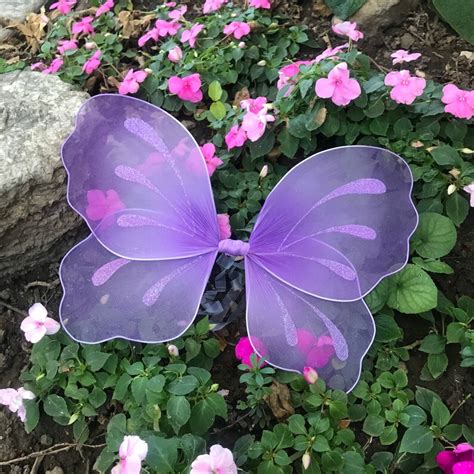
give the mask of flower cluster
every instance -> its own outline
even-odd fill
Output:
[[[26,418],[26,409],[24,405],[24,400],[32,400],[35,398],[35,394],[30,391],[20,387],[18,390],[9,388],[4,389],[0,389],[0,404],[8,407],[11,412],[16,413],[22,422],[24,422]]]

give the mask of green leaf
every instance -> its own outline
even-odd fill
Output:
[[[431,152],[433,158],[438,165],[445,166],[460,166],[462,161],[460,156],[456,150],[452,147],[447,145],[443,145],[433,149]]]
[[[168,401],[166,408],[167,412],[167,418],[175,433],[178,434],[180,428],[186,424],[190,418],[191,414],[191,410],[190,405],[187,399],[183,396],[171,396]]]
[[[278,140],[280,144],[280,150],[286,157],[290,158],[294,157],[298,149],[299,139],[295,137],[288,132],[287,128],[285,128],[278,134]]]
[[[345,20],[351,16],[362,6],[368,1],[366,0],[325,0],[326,4],[335,15],[342,20]]]
[[[25,429],[27,433],[31,433],[36,427],[39,421],[40,414],[39,413],[39,402],[34,400],[24,400],[23,403],[26,410]]]
[[[368,415],[364,422],[363,427],[363,431],[371,436],[378,437],[383,433],[385,426],[385,419],[378,415]]]
[[[385,427],[382,434],[380,436],[380,441],[382,445],[390,445],[396,442],[398,437],[398,434],[397,429],[395,425],[390,425],[386,427]]]
[[[63,398],[54,394],[50,394],[46,399],[43,404],[44,411],[50,416],[55,417],[70,417],[70,416],[66,402]]]
[[[468,200],[463,197],[459,192],[455,192],[447,197],[446,202],[446,212],[449,218],[453,221],[456,226],[458,226],[464,222],[468,215],[470,207]]]
[[[145,377],[138,377],[134,379],[133,379],[131,383],[131,390],[137,404],[139,405],[144,401],[146,394],[146,388],[148,381],[149,380]]]
[[[390,277],[391,289],[388,300],[388,306],[403,313],[412,314],[428,311],[437,306],[437,290],[436,286],[428,274],[414,264],[408,264],[402,271]]]
[[[446,371],[448,364],[448,358],[446,354],[442,353],[443,354],[429,354],[427,364],[429,371],[434,379],[438,378],[442,374]]]
[[[221,99],[222,95],[222,89],[221,84],[216,80],[212,82],[211,82],[209,86],[208,93],[209,97],[215,102],[219,101]]]
[[[223,120],[226,116],[226,110],[225,106],[222,102],[218,101],[219,102],[213,102],[210,107],[210,111],[213,116],[218,120]]]
[[[274,144],[275,140],[275,136],[273,132],[269,130],[267,130],[264,135],[260,139],[255,142],[248,142],[248,146],[250,151],[250,153],[252,160],[259,158],[266,155],[272,151]]]
[[[220,353],[220,348],[218,340],[214,338],[211,338],[204,341],[203,340],[202,346],[203,344],[203,349],[206,355],[211,358],[216,358]]]
[[[452,322],[447,326],[446,335],[447,339],[447,343],[460,343],[463,339],[464,336],[466,332],[466,328],[464,324],[456,322]]]
[[[440,354],[445,351],[445,347],[446,341],[444,337],[437,334],[430,334],[424,338],[420,346],[419,350],[426,353],[431,354]]]
[[[95,408],[102,406],[105,402],[107,398],[106,394],[103,390],[96,386],[95,386],[89,396],[89,403]]]
[[[376,333],[375,337],[376,341],[381,342],[389,342],[397,340],[401,338],[403,334],[400,328],[396,322],[394,317],[392,316],[382,314],[375,316],[376,329]]]
[[[462,425],[462,433],[467,442],[468,442],[472,445],[474,445],[474,429],[469,427],[465,425]]]
[[[420,407],[416,405],[408,405],[403,411],[410,417],[406,421],[402,422],[403,426],[409,428],[423,424],[427,419],[426,412]]]
[[[215,414],[226,420],[227,420],[227,405],[225,399],[220,395],[216,393],[212,393],[207,396],[205,400],[212,408]]]
[[[163,390],[164,386],[166,382],[166,378],[162,375],[161,374],[154,376],[148,380],[146,387],[146,389],[156,393],[161,393]]]
[[[207,400],[202,400],[192,407],[190,421],[190,425],[192,433],[197,434],[202,434],[206,433],[213,424],[215,419],[215,414],[214,410],[210,404],[205,401]]]
[[[171,382],[167,387],[167,391],[175,395],[185,395],[190,393],[198,386],[198,381],[195,377],[191,375],[187,375],[177,379]]]
[[[462,433],[462,426],[457,424],[450,424],[446,426],[445,426],[442,431],[444,436],[448,439],[448,440],[453,442],[458,440],[461,437]]]
[[[445,427],[449,423],[451,416],[449,410],[445,404],[441,401],[437,399],[433,399],[432,407],[431,408],[431,412],[432,418],[434,423],[441,428]]]
[[[348,451],[343,453],[344,465],[341,471],[341,474],[365,474],[366,472],[365,465],[363,457],[359,453],[352,451]]]
[[[104,353],[99,351],[94,351],[92,352],[87,352],[85,356],[86,363],[93,372],[97,372],[102,368],[109,358],[111,354]]]
[[[409,428],[404,434],[401,441],[400,448],[400,453],[424,454],[429,452],[433,446],[433,434],[429,428],[424,426],[414,426],[416,427]]]
[[[200,437],[187,433],[180,438],[180,444],[186,458],[187,463],[190,464],[196,459],[196,457],[205,451],[206,444],[205,440]],[[234,453],[235,453],[235,448],[233,449]]]
[[[414,257],[412,260],[414,264],[429,272],[436,273],[446,274],[450,274],[454,273],[454,269],[447,264],[438,260],[430,259],[423,259],[419,257]]]
[[[412,238],[413,247],[420,256],[427,258],[438,258],[447,255],[453,248],[456,242],[457,235],[455,226],[452,221],[448,218],[439,214],[433,213],[422,213],[420,217],[418,228]]]
[[[305,420],[303,416],[299,414],[296,414],[291,416],[288,420],[288,424],[290,431],[294,434],[302,434],[300,435],[306,434]]]
[[[147,463],[152,466],[155,470],[161,474],[174,474],[176,471],[175,465],[178,459],[178,451],[179,441],[175,438],[166,439],[158,436],[150,436],[145,439],[148,445]]]
[[[455,31],[472,44],[474,44],[474,31],[472,27],[474,23],[474,10],[472,1],[466,0],[433,0],[434,5],[442,17]]]
[[[127,392],[132,379],[131,376],[126,373],[123,373],[119,378],[115,387],[112,399],[116,400],[121,401],[123,400]]]
[[[416,388],[415,397],[416,401],[420,407],[429,412],[431,411],[432,404],[434,399],[441,400],[439,396],[434,392],[426,388],[417,386]]]

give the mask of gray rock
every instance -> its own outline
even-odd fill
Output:
[[[60,156],[61,145],[73,128],[75,114],[81,105],[88,97],[88,93],[76,91],[57,77],[30,71],[23,71],[0,75],[0,281],[58,256],[71,244],[62,238],[78,226],[80,221],[75,213],[69,208],[65,196],[66,190],[65,175]]]
[[[56,466],[51,470],[47,470],[45,474],[64,474],[64,472],[62,468],[58,466]]]
[[[0,0],[0,17],[1,23],[12,21],[22,22],[29,13],[38,11],[46,2],[46,0]],[[12,34],[9,30],[0,27],[0,42],[4,41]]]

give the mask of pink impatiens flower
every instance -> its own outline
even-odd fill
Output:
[[[333,68],[329,73],[327,78],[321,78],[317,80],[315,87],[316,96],[323,98],[331,98],[333,103],[339,106],[344,106],[349,104],[353,100],[360,96],[361,92],[361,88],[357,80],[350,78],[350,74],[346,63],[340,63]]]
[[[219,231],[219,236],[220,240],[230,239],[231,235],[232,231],[231,233],[230,219],[228,214],[218,214],[217,216],[217,220]]]
[[[180,26],[177,22],[173,21],[169,22],[170,21],[160,20],[160,19],[156,21],[155,25],[155,29],[156,29],[158,33],[158,37],[161,37],[172,36],[176,34],[180,27]]]
[[[228,2],[228,0],[206,0],[203,6],[203,13],[206,14],[215,11],[219,10],[222,6]]]
[[[200,24],[194,24],[191,28],[191,29],[183,31],[183,32],[180,39],[182,43],[184,43],[188,42],[190,47],[194,48],[197,38],[200,32],[204,29],[204,25]]]
[[[275,117],[266,113],[266,107],[264,110],[258,113],[248,112],[245,115],[242,122],[242,128],[246,133],[247,137],[250,141],[254,142],[261,138],[264,135],[267,123],[275,121]]]
[[[470,194],[470,206],[473,207],[474,207],[474,182],[464,187],[463,190],[468,193]]]
[[[318,375],[317,371],[313,368],[311,367],[305,366],[303,371],[303,375],[308,384],[315,384],[318,379]]]
[[[168,83],[168,88],[171,93],[177,95],[180,99],[194,103],[200,102],[203,98],[203,94],[201,90],[201,81],[199,72],[194,74],[181,78],[177,76],[173,76],[169,78]]]
[[[188,6],[184,5],[179,8],[171,11],[170,13],[169,11],[168,17],[174,20],[175,21],[179,21],[184,15],[187,11],[187,7]]]
[[[270,0],[250,0],[249,6],[252,7],[256,8],[269,9],[271,8],[271,4]]]
[[[28,312],[29,316],[22,321],[20,328],[25,334],[26,340],[32,343],[36,343],[42,339],[46,335],[52,335],[58,332],[60,328],[60,324],[53,319],[48,317],[46,308],[41,303],[36,303],[30,307]]]
[[[42,73],[47,74],[53,74],[59,71],[59,69],[63,66],[64,62],[62,58],[56,58],[51,62],[50,66],[43,70],[42,69]]]
[[[86,209],[87,218],[93,221],[98,221],[109,215],[122,209],[125,207],[119,197],[118,193],[114,190],[110,189],[105,192],[97,189],[87,191],[87,197],[88,205]]]
[[[100,60],[101,54],[102,54],[100,50],[97,50],[84,64],[82,70],[84,72],[86,72],[86,74],[90,74],[97,69],[100,65]]]
[[[245,142],[247,138],[246,132],[237,125],[234,125],[230,130],[225,136],[225,140],[228,150],[237,147],[242,147]]]
[[[36,397],[34,393],[21,387],[17,390],[9,388],[5,389],[0,389],[0,404],[8,407],[11,412],[16,413],[22,422],[24,422],[26,418],[26,409],[24,405],[24,400],[32,400]]]
[[[192,462],[191,467],[190,474],[237,474],[237,467],[234,461],[232,453],[229,449],[225,448],[218,444],[211,446],[209,454],[200,455]]]
[[[332,27],[332,31],[337,34],[341,36],[345,36],[356,42],[364,38],[364,34],[361,31],[357,30],[357,23],[355,22],[344,21],[333,25]]]
[[[394,65],[405,62],[411,62],[416,60],[420,58],[421,57],[421,53],[410,53],[405,50],[401,49],[396,51],[389,56],[391,56],[393,65]]]
[[[474,473],[474,446],[468,443],[460,443],[452,450],[445,450],[438,453],[436,457],[436,462],[444,474],[470,474]]]
[[[233,35],[235,39],[240,39],[244,36],[249,34],[251,30],[250,26],[246,23],[244,22],[234,21],[224,27],[223,31],[225,35]]]
[[[252,354],[256,354],[256,353],[249,337],[241,337],[237,344],[235,348],[235,354],[237,359],[241,361],[241,363],[246,365],[250,367],[252,366],[251,359]],[[262,342],[258,339],[254,337],[252,341],[258,351],[262,356],[266,356],[266,350]],[[257,354],[257,361],[260,359]],[[265,363],[262,365],[266,365]]]
[[[139,84],[143,82],[146,78],[148,74],[146,71],[135,71],[132,69],[127,72],[127,73],[122,81],[119,86],[118,92],[123,95],[130,94],[135,94],[139,89]]]
[[[183,57],[183,53],[180,47],[179,46],[175,46],[174,48],[169,51],[168,55],[168,59],[173,62],[175,63],[179,62],[182,58]]]
[[[332,48],[328,48],[321,53],[315,58],[314,62],[317,63],[325,59],[336,57],[340,52],[349,47],[348,43]]]
[[[72,8],[76,3],[76,0],[58,0],[58,1],[54,3],[50,6],[49,10],[53,10],[55,9],[61,13],[63,14],[67,14],[71,12]]]
[[[474,91],[469,91],[460,89],[453,84],[448,84],[443,87],[443,94],[441,101],[446,104],[444,110],[458,118],[471,119],[474,115]]]
[[[305,65],[309,65],[313,62],[309,61],[297,61],[281,68],[278,73],[279,75],[279,79],[277,83],[277,89],[280,90],[288,84],[289,86],[285,94],[285,98],[290,94],[294,87],[297,81],[297,76],[300,70],[300,66]]]
[[[392,71],[386,75],[384,81],[385,85],[393,87],[390,93],[390,96],[396,103],[409,105],[413,103],[417,97],[422,95],[426,85],[426,80],[415,76],[411,76],[409,70],[403,70],[399,71]]]
[[[114,0],[106,0],[103,4],[99,6],[95,14],[96,17],[98,17],[110,11],[114,6]]]
[[[119,448],[119,454],[120,462],[112,469],[111,474],[140,474],[142,461],[144,461],[148,452],[148,444],[138,436],[125,436]]]
[[[83,18],[80,21],[73,23],[72,28],[72,33],[74,34],[78,34],[82,33],[86,35],[94,33],[94,28],[91,22],[95,19],[91,16],[87,16]]]
[[[211,143],[208,143],[200,147],[204,157],[206,164],[209,176],[211,176],[219,166],[223,164],[223,161],[215,155],[216,150],[215,145]]]
[[[65,54],[66,51],[70,51],[78,49],[77,40],[73,39],[70,40],[61,40],[58,42],[58,46],[57,50],[61,55]]]
[[[267,111],[267,98],[262,96],[253,99],[249,98],[241,101],[240,104],[241,108],[247,111],[247,112],[251,112],[257,114],[263,111]]]
[[[330,336],[325,335],[317,337],[305,329],[297,329],[297,347],[299,351],[305,358],[305,366],[316,368],[321,368],[326,366],[331,360],[335,352],[333,342]]]

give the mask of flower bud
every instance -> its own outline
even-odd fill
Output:
[[[94,42],[86,42],[85,45],[84,45],[87,50],[91,50],[97,47],[96,43]]]
[[[455,168],[454,168],[449,171],[449,174],[455,178],[455,179],[459,178],[459,177],[461,173],[459,169]]]
[[[310,465],[311,461],[311,455],[307,452],[303,455],[302,459],[302,463],[304,470],[307,470]]]
[[[268,173],[268,165],[265,164],[262,168],[260,172],[259,177],[262,179],[266,177]]]
[[[181,48],[178,46],[175,47],[169,51],[168,55],[168,59],[173,62],[176,63],[180,61],[182,59],[183,55]]]
[[[238,45],[238,46],[240,49],[244,49],[246,45],[245,42],[241,41]]]
[[[448,186],[447,193],[449,195],[450,195],[454,193],[457,189],[457,188],[455,184],[451,184]]]
[[[145,68],[144,71],[148,74],[152,74],[153,72],[153,70],[149,68]]]
[[[257,64],[257,65],[262,67],[265,66],[267,65],[265,64],[267,64],[265,60],[260,60]]]
[[[215,383],[211,385],[210,390],[212,392],[217,392],[218,388],[219,388],[219,384]]]
[[[314,368],[310,367],[304,367],[303,374],[305,379],[308,383],[309,384],[315,384],[318,379],[318,374],[316,370]]]
[[[465,154],[474,154],[474,150],[467,148],[462,148],[460,151]]]
[[[179,356],[179,352],[178,348],[174,345],[171,345],[173,344],[167,346],[169,355],[173,357],[177,357]]]

